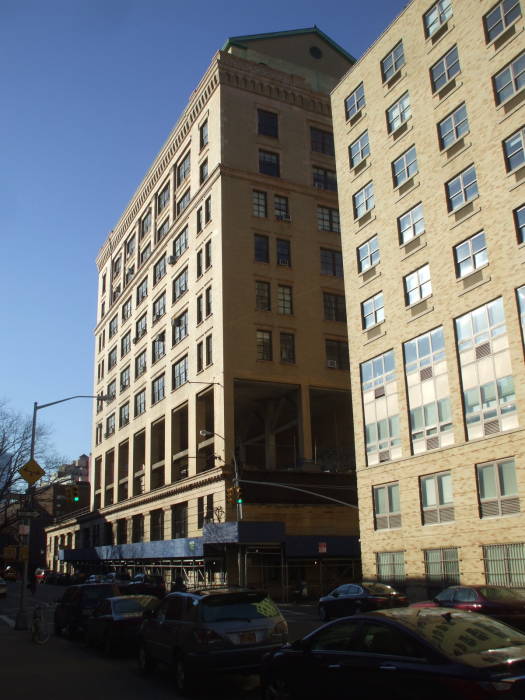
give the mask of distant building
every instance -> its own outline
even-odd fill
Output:
[[[83,454],[78,459],[73,461],[71,464],[65,464],[60,466],[57,471],[57,476],[59,480],[69,479],[74,482],[89,482],[90,459],[87,455]]]

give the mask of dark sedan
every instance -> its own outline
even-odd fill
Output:
[[[119,651],[128,651],[137,645],[138,632],[143,621],[143,614],[145,610],[155,610],[159,603],[158,597],[143,595],[134,595],[132,596],[117,596],[108,598],[100,602],[86,623],[86,640],[88,644],[101,648],[106,656],[110,656]]]
[[[334,618],[351,615],[356,613],[394,607],[403,607],[408,605],[408,598],[388,585],[375,582],[365,582],[360,584],[343,584],[319,599],[318,608],[320,619],[324,621]]]
[[[346,698],[387,698],[394,700],[486,700],[498,698],[513,700],[525,698],[525,635],[501,622],[478,614],[434,609],[403,608],[353,616],[331,622],[297,641],[265,656],[261,676],[264,700],[284,700],[313,698],[327,700]]]
[[[115,584],[81,584],[68,587],[59,601],[55,609],[54,622],[55,633],[60,636],[64,631],[69,638],[73,638],[78,632],[84,632],[87,619],[88,619],[101,600],[122,594]]]
[[[442,591],[431,600],[414,603],[411,607],[423,608],[432,607],[450,608],[487,614],[511,625],[525,629],[525,594],[517,590],[500,586],[480,585],[478,586],[451,586]]]

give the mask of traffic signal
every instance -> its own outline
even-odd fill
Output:
[[[79,496],[79,489],[77,485],[73,485],[71,488],[72,500],[74,503],[78,503],[80,499]]]
[[[238,485],[235,490],[236,492],[236,504],[240,505],[243,503],[243,499],[241,489]]]
[[[236,494],[235,489],[234,487],[230,487],[226,489],[226,499],[227,503],[233,504],[235,502]]]

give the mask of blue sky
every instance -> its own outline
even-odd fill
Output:
[[[0,311],[0,397],[21,413],[30,414],[35,400],[41,404],[78,394],[93,393],[93,332],[96,314],[96,255],[170,131],[215,52],[232,36],[317,26],[350,53],[358,58],[407,4],[402,0],[335,1],[267,0],[263,3],[163,0],[0,0],[0,203],[2,214],[0,269],[2,300]],[[82,398],[40,411],[37,419],[51,427],[54,446],[59,454],[72,459],[90,451],[92,401]]]

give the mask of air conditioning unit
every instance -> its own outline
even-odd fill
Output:
[[[320,189],[324,189],[324,188],[323,184],[318,182],[314,182],[313,185],[315,188]]]
[[[291,219],[289,215],[286,215],[280,214],[275,216],[276,220],[284,222],[291,223]]]
[[[337,360],[327,360],[327,366],[330,368],[337,368],[338,366]]]
[[[289,259],[284,257],[278,257],[277,262],[278,265],[286,265],[286,267],[289,263]]]
[[[161,342],[165,339],[165,335],[164,330],[157,335],[156,340]]]
[[[173,265],[175,264],[177,260],[176,256],[172,255],[168,257],[168,263],[169,265]]]
[[[135,345],[139,340],[139,336],[137,336],[139,335],[135,336],[132,340],[132,341]]]

